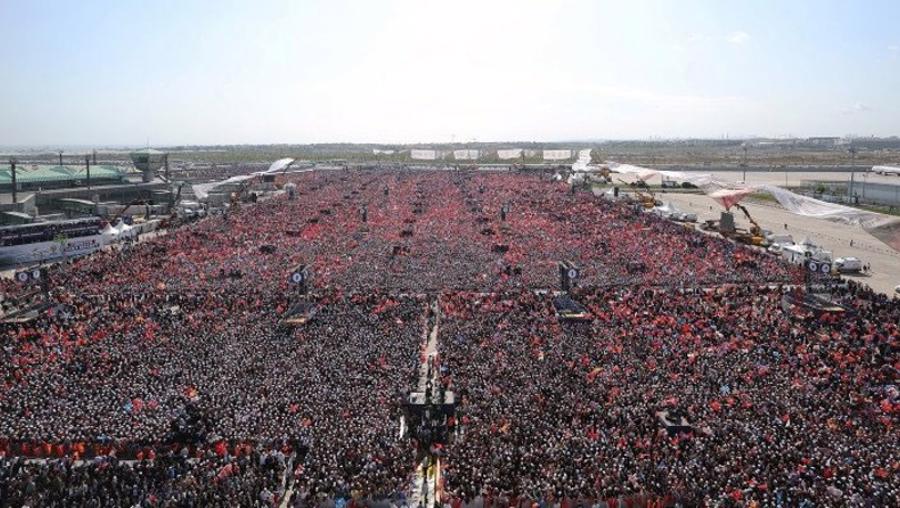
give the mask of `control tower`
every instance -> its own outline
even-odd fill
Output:
[[[152,182],[156,176],[158,170],[162,167],[168,165],[168,153],[149,148],[136,151],[130,153],[130,157],[137,169],[143,172],[143,182]]]

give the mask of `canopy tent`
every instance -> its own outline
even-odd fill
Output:
[[[296,160],[292,158],[283,158],[273,162],[267,170],[234,176],[219,181],[192,185],[192,189],[195,195],[198,199],[206,199],[211,191],[220,186],[232,183],[237,183],[252,179],[258,176],[275,173],[282,171],[286,171],[289,166]]]

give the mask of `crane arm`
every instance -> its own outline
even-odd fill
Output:
[[[757,230],[761,230],[761,228],[758,223],[754,220],[745,206],[740,204],[736,204],[735,206],[737,206],[743,213],[747,219]]]
[[[118,221],[130,207],[135,205],[146,204],[146,201],[143,199],[138,199],[130,202],[121,210],[110,220],[110,224],[115,225]]]

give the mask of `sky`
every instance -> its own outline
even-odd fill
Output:
[[[490,141],[552,141],[743,136],[900,135],[900,2],[893,0],[826,1],[619,0],[407,1],[403,0],[99,1],[0,0],[0,19],[5,20],[0,45],[0,146],[95,145],[191,145],[344,142],[392,143]]]

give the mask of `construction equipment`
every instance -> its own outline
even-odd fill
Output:
[[[181,194],[183,189],[186,184],[185,182],[181,182],[178,186],[175,196],[171,203],[173,208],[175,207],[180,199]]]
[[[169,215],[160,220],[159,227],[164,229],[170,227],[178,216],[180,197],[183,189],[186,184],[185,182],[181,182],[178,186],[177,190],[171,202]]]
[[[108,222],[113,225],[117,224],[119,220],[123,217],[128,209],[135,205],[147,205],[148,201],[144,199],[137,199],[130,202],[126,205],[113,216]],[[149,219],[149,215],[148,217],[145,219]]]
[[[600,176],[605,183],[612,183],[612,179],[611,172],[609,166],[604,164],[605,165],[600,165],[594,174]]]
[[[724,237],[743,244],[761,246],[765,246],[767,243],[761,229],[754,221],[750,231],[736,227],[733,214],[729,211],[722,211],[720,217],[720,221],[706,221],[706,224],[701,226],[701,229],[718,232]],[[742,210],[742,206],[738,205]]]
[[[750,214],[746,207],[736,202],[735,206],[739,208],[744,214],[747,219],[752,225],[749,229],[750,239],[750,244],[758,246],[763,246],[766,242],[763,230]]]
[[[652,191],[642,182],[647,191],[646,193],[639,190],[640,185],[636,183],[632,183],[630,184],[625,182],[620,179],[619,181],[624,185],[630,186],[632,188],[632,192],[636,195],[642,206],[647,210],[652,209],[656,206],[663,204],[656,199]]]

